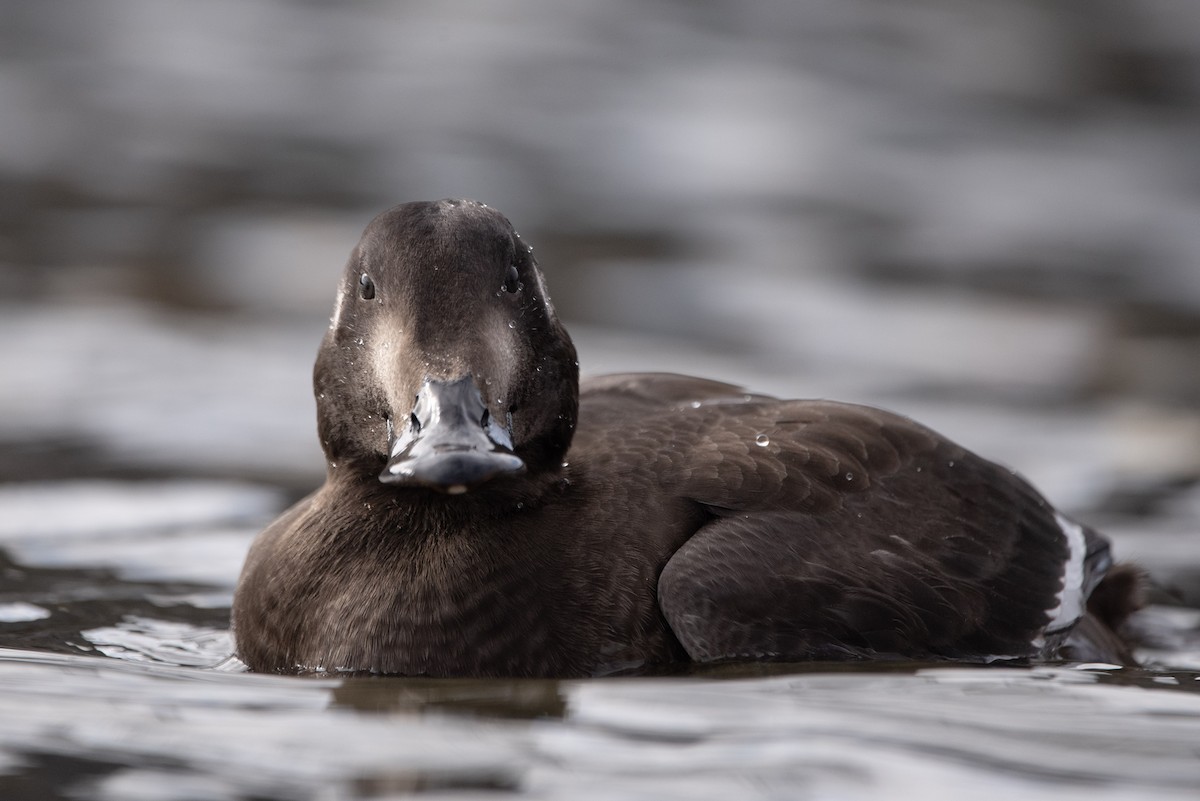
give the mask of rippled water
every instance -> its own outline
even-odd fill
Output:
[[[1200,715],[1196,672],[1125,677],[1100,669],[971,670],[947,668],[836,672],[771,670],[774,676],[574,682],[524,681],[515,682],[291,679],[8,651],[0,665],[9,701],[0,739],[9,764],[24,762],[24,788],[59,787],[81,798],[132,799],[381,797],[406,791],[452,791],[451,798],[512,793],[531,798],[642,798],[918,797],[1195,798]]]
[[[183,662],[224,654],[227,639],[209,630],[128,619],[121,639],[127,648],[143,644],[161,663],[4,649],[0,653],[5,715],[0,723],[0,762],[18,777],[4,779],[5,798],[69,797],[111,799],[282,798],[372,798],[422,791],[462,797],[727,799],[740,798],[1193,798],[1200,778],[1200,673],[1193,671],[1119,671],[1103,667],[970,669],[941,667],[853,670],[792,666],[728,669],[702,677],[598,680],[585,682],[282,678],[168,664],[182,645]]]

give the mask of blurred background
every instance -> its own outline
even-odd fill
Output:
[[[792,396],[827,396],[884,405],[914,416],[1030,476],[1055,502],[1133,542],[1127,549],[1196,598],[1200,497],[1200,5],[1190,0],[770,0],[335,2],[312,0],[2,1],[0,50],[0,481],[188,477],[254,480],[298,494],[321,480],[308,373],[344,260],[369,218],[397,201],[473,196],[504,211],[536,250],[557,306],[577,339],[584,371],[659,369],[705,374]]]

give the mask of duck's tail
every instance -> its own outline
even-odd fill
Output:
[[[1121,563],[1115,565],[1105,576],[1088,599],[1087,608],[1088,612],[1114,631],[1120,629],[1130,616],[1145,605],[1145,591],[1146,576],[1144,570],[1135,564]]]
[[[1122,634],[1124,625],[1131,615],[1144,606],[1145,573],[1139,566],[1127,563],[1113,565],[1088,597],[1086,614],[1081,618],[1071,632],[1062,648],[1062,656],[1071,661],[1108,663],[1133,666],[1138,664],[1130,642]]]

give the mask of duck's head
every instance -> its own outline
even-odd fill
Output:
[[[384,484],[460,494],[487,483],[557,471],[572,437],[578,402],[578,367],[572,342],[554,313],[532,254],[502,214],[473,200],[446,200],[399,205],[381,214],[369,224],[345,267],[330,324],[314,369],[319,433],[331,470],[368,472]]]

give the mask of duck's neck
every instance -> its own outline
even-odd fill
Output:
[[[501,477],[461,494],[451,495],[423,488],[396,487],[380,482],[374,474],[348,464],[328,469],[325,490],[335,492],[341,497],[356,497],[361,513],[368,518],[387,519],[412,531],[436,532],[470,527],[489,520],[497,520],[531,511],[568,491],[570,483],[560,463],[556,469],[513,477]]]

